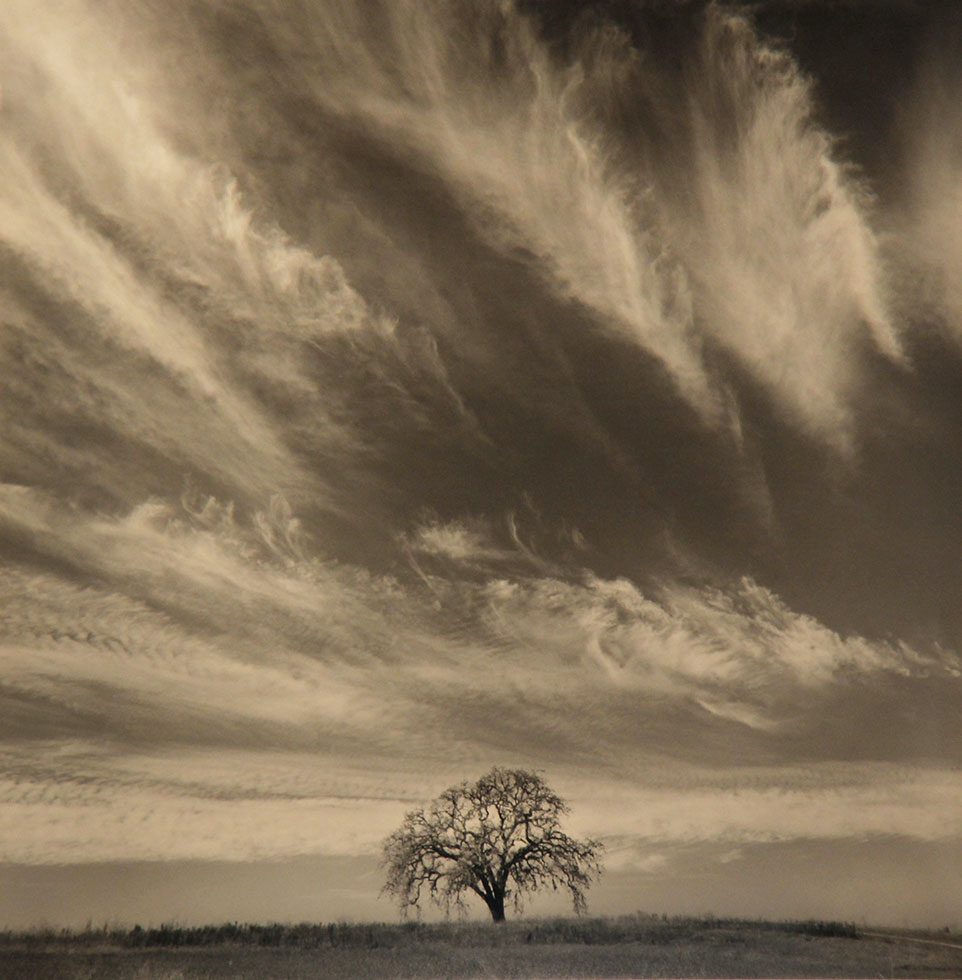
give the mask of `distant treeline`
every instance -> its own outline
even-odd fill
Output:
[[[418,943],[441,943],[460,946],[495,946],[521,944],[616,944],[621,943],[682,944],[711,931],[721,943],[730,931],[730,942],[744,942],[745,931],[794,933],[820,937],[860,938],[855,924],[835,921],[762,921],[705,917],[675,917],[639,914],[631,916],[567,919],[518,920],[494,927],[488,922],[418,922],[358,924],[349,923],[255,924],[235,923],[191,927],[174,924],[146,927],[120,928],[108,926],[78,930],[39,929],[0,932],[0,946],[46,946],[146,948],[151,947],[197,947],[229,945],[309,949],[323,947],[386,948],[408,946]]]

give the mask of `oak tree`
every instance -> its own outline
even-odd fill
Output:
[[[535,771],[496,768],[473,783],[465,782],[446,791],[426,807],[408,812],[401,827],[383,843],[383,862],[388,872],[384,891],[397,897],[402,911],[418,907],[425,896],[448,912],[452,905],[463,907],[464,895],[472,892],[486,903],[494,922],[503,922],[508,899],[519,909],[524,895],[542,888],[569,890],[576,913],[586,910],[585,891],[602,870],[598,861],[603,847],[597,840],[575,840],[560,829],[560,819],[569,809]]]

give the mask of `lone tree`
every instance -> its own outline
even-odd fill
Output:
[[[495,923],[505,921],[505,900],[512,899],[516,908],[521,909],[523,895],[544,888],[569,890],[577,914],[586,910],[585,890],[602,871],[598,861],[603,846],[595,840],[575,840],[560,830],[559,820],[568,810],[567,804],[552,791],[538,774],[530,771],[496,768],[473,783],[466,782],[445,791],[426,808],[408,812],[402,826],[383,843],[383,860],[388,876],[383,891],[397,896],[402,912],[419,905],[425,895],[448,912],[452,904],[463,908],[464,893],[473,892],[485,902]]]

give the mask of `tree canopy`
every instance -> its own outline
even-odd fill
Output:
[[[401,827],[383,843],[383,861],[388,873],[384,891],[397,897],[402,910],[419,907],[424,897],[448,911],[452,905],[463,906],[464,896],[471,891],[485,902],[495,922],[504,921],[506,900],[521,908],[524,895],[542,888],[569,890],[576,913],[586,909],[585,891],[601,872],[599,859],[603,846],[596,840],[576,840],[560,830],[560,820],[570,809],[546,784],[539,774],[526,770],[496,768],[473,783],[466,782],[448,789],[426,807],[408,812]]]

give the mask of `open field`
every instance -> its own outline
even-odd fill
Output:
[[[603,919],[515,921],[496,927],[486,923],[263,926],[230,925],[193,929],[166,926],[156,929],[12,933],[0,934],[0,977],[37,980],[94,980],[100,978],[143,980],[216,980],[233,978],[509,977],[962,977],[962,935],[858,928],[846,924],[815,922],[768,922],[635,916]]]

